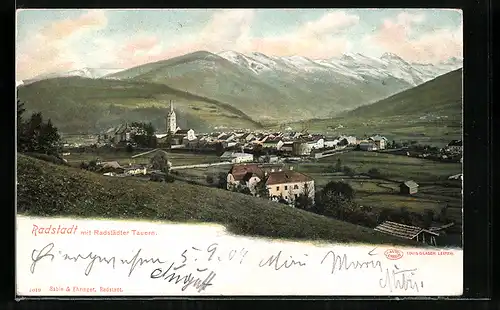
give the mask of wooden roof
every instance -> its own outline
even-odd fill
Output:
[[[270,173],[266,182],[267,185],[283,184],[290,183],[299,183],[312,181],[313,179],[306,175],[292,170],[281,170],[283,171],[272,172]]]
[[[422,228],[393,222],[389,221],[386,221],[374,228],[374,230],[387,234],[398,237],[406,239],[413,239],[422,232],[427,232],[434,235],[439,236],[439,234],[435,232],[427,230]]]
[[[409,180],[402,183],[402,185],[404,185],[410,188],[414,188],[420,186],[417,183],[411,180]]]

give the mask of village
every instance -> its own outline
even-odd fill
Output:
[[[211,186],[273,200],[294,207],[306,203],[314,206],[317,193],[331,180],[350,180],[357,191],[369,193],[359,203],[379,205],[390,204],[396,192],[399,198],[391,203],[412,205],[415,209],[420,207],[418,199],[426,202],[427,196],[436,195],[436,189],[424,197],[410,198],[419,196],[419,184],[411,177],[415,172],[404,174],[397,180],[392,179],[379,167],[357,174],[352,167],[341,164],[341,156],[346,163],[351,158],[362,158],[368,162],[374,154],[373,162],[380,161],[380,156],[389,156],[402,159],[402,167],[410,160],[423,160],[436,163],[462,163],[462,141],[453,140],[443,148],[415,144],[410,141],[399,143],[380,134],[364,137],[357,137],[348,135],[328,136],[316,133],[312,134],[304,130],[296,133],[289,128],[279,132],[240,130],[206,133],[197,133],[192,129],[182,129],[178,127],[174,105],[171,101],[165,120],[164,133],[154,132],[154,145],[138,145],[137,141],[149,140],[137,138],[149,134],[135,123],[128,123],[112,128],[97,136],[97,142],[87,145],[65,145],[64,160],[80,161],[85,168],[110,177],[132,177],[146,181],[181,181],[202,186]],[[436,232],[389,221],[379,225],[374,229],[404,238],[415,239],[422,238],[421,233],[428,234],[427,243],[435,244]],[[165,170],[151,165],[151,157],[160,152],[165,153],[168,160]],[[462,181],[462,175],[454,173],[445,177],[449,180]],[[429,203],[432,207],[442,207],[442,201]],[[432,229],[438,230],[445,226],[450,227],[449,222]],[[377,193],[381,195],[379,201],[375,201]],[[384,190],[378,192],[369,186]],[[384,200],[390,194],[390,200]]]

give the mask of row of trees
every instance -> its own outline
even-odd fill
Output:
[[[60,156],[62,149],[61,138],[57,128],[52,123],[50,119],[45,122],[41,113],[33,113],[29,119],[22,118],[26,110],[22,102],[18,99],[17,104],[17,151],[24,153],[37,153],[55,156]]]

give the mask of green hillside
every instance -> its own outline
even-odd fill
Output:
[[[345,116],[352,117],[361,117],[366,118],[370,117],[403,116],[423,116],[427,114],[433,114],[436,116],[446,116],[449,118],[461,118],[462,108],[462,68],[448,73],[413,88],[404,91],[370,105],[360,107],[354,110],[345,113]]]
[[[250,70],[236,65],[217,55],[208,52],[200,51],[166,60],[143,65],[110,75],[109,77],[143,82],[164,84],[199,95],[227,103],[242,111],[256,121],[269,123],[329,116],[335,115],[339,112],[354,108],[395,93],[410,86],[405,82],[392,78],[384,80],[371,80],[359,81],[340,74],[335,74],[331,72],[320,72],[295,74],[277,70],[262,72],[257,75]]]
[[[130,219],[148,219],[181,222],[211,222],[225,225],[232,233],[259,236],[293,239],[320,240],[339,242],[354,242],[376,244],[402,244],[410,242],[380,234],[371,229],[332,219],[276,203],[246,195],[213,188],[185,184],[180,182],[164,184],[126,178],[114,178],[102,176],[75,168],[57,165],[22,155],[17,155],[17,200],[18,212],[25,215],[52,216],[71,216],[87,218],[96,217]]]
[[[160,131],[164,129],[165,123],[164,119],[170,100],[174,100],[179,125],[183,128],[192,128],[196,130],[208,130],[214,126],[221,126],[255,128],[261,126],[242,112],[227,104],[175,89],[163,84],[145,83],[141,82],[83,78],[79,77],[67,77],[44,80],[18,87],[18,98],[25,103],[28,112],[39,111],[43,113],[44,117],[51,118],[61,131],[70,133],[83,132],[94,132],[108,128],[127,121],[145,121],[152,122]]]
[[[432,144],[438,146],[442,146],[455,139],[461,139],[462,133],[462,68],[443,75],[435,79],[370,105],[364,106],[347,112],[336,118],[312,120],[308,124],[308,129],[312,132],[319,131],[331,135],[351,134],[360,137],[377,133],[381,134],[392,140],[413,140],[421,143]],[[290,127],[299,129],[304,125],[301,123],[294,123]]]

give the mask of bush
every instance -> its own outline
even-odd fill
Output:
[[[354,199],[355,197],[355,191],[350,184],[349,184],[345,182],[340,182],[332,181],[328,183],[327,183],[323,189],[322,191],[322,195],[321,200],[327,199],[328,197],[333,196],[338,196],[344,198],[349,201]]]
[[[44,154],[40,153],[25,153],[25,155],[42,160],[48,162],[61,165],[67,165],[65,161],[61,158],[57,156],[53,155]]]
[[[132,153],[134,150],[134,148],[132,144],[127,144],[126,148],[126,152],[128,153]]]
[[[354,169],[353,169],[348,166],[344,166],[343,169],[343,171],[346,175],[350,176],[354,176],[355,174],[355,173]]]
[[[372,168],[368,170],[368,175],[371,177],[378,178],[376,177],[381,177],[382,175],[379,170],[375,168]]]
[[[214,179],[213,176],[209,175],[206,176],[206,181],[208,184],[212,184],[214,183]]]

